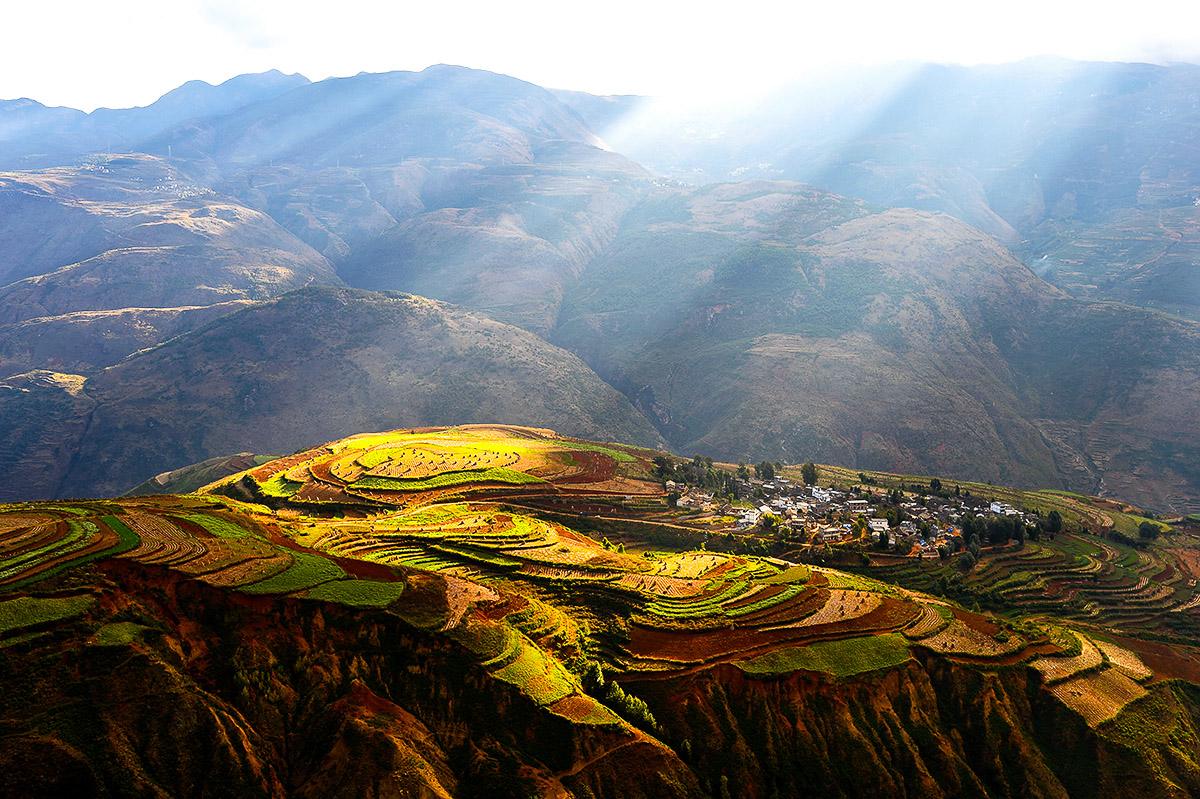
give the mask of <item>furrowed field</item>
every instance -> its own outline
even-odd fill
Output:
[[[870,672],[909,668],[918,658],[944,658],[974,669],[1028,668],[1050,694],[1091,726],[1108,724],[1147,693],[1171,661],[1129,639],[1118,640],[1086,623],[1099,615],[1135,625],[1168,609],[1192,625],[1200,611],[1185,604],[1195,577],[1172,547],[1140,549],[1075,532],[1013,552],[992,553],[964,580],[1026,612],[996,617],[908,589],[933,588],[949,567],[928,563],[874,564],[855,573],[771,557],[733,554],[703,548],[710,534],[668,507],[649,451],[566,439],[547,431],[496,425],[358,435],[253,467],[189,495],[5,506],[0,511],[0,646],[40,639],[58,625],[94,625],[90,640],[99,646],[135,645],[148,630],[132,619],[103,620],[100,594],[85,575],[126,568],[145,575],[164,574],[253,598],[315,602],[397,615],[417,627],[446,635],[475,656],[479,669],[523,692],[535,705],[583,724],[654,726],[648,709],[613,681],[681,675],[726,662],[760,680],[803,670],[834,681]]]

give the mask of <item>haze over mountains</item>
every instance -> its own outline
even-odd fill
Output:
[[[1195,271],[1200,134],[1200,66],[1077,62],[1044,57],[1007,65],[974,67],[909,64],[855,71],[779,90],[747,112],[705,111],[683,120],[659,114],[649,100],[613,98],[607,103],[560,94],[623,152],[657,172],[697,183],[759,177],[800,180],[884,206],[904,206],[953,214],[1014,248],[1040,276],[1079,295],[1149,306],[1200,319],[1200,283]]]
[[[903,82],[866,81],[857,93],[794,91],[772,99],[763,115],[658,126],[649,101],[555,92],[497,74],[451,66],[312,82],[278,73],[242,76],[216,87],[190,82],[147,108],[82,113],[15,100],[0,104],[0,257],[0,468],[23,477],[3,498],[120,492],[167,469],[248,448],[279,453],[363,429],[476,420],[543,424],[566,432],[733,458],[807,460],[1120,494],[1166,511],[1200,508],[1200,284],[1198,276],[1200,69],[1029,61],[1004,67],[915,69]],[[337,394],[346,416],[323,416],[330,394]],[[122,464],[98,464],[98,451],[128,453]],[[462,307],[359,290],[408,292]]]

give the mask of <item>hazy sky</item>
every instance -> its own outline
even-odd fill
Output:
[[[782,0],[721,2],[644,0],[558,1],[367,2],[363,0],[111,0],[104,2],[7,2],[0,13],[6,39],[0,51],[0,98],[32,97],[48,104],[80,107],[144,105],[189,78],[217,82],[239,73],[277,68],[317,79],[366,71],[420,69],[432,63],[452,63],[494,70],[549,86],[598,92],[701,96],[795,78],[818,66],[921,60],[964,63],[1003,62],[1040,54],[1103,60],[1200,61],[1200,3],[1177,0],[1100,1],[1012,0],[982,3],[969,0],[898,0],[886,3],[836,1],[814,4]]]

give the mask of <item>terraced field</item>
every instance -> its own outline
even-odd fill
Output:
[[[393,613],[424,629],[444,634],[477,657],[477,666],[553,713],[594,724],[621,724],[616,700],[607,705],[585,690],[583,676],[591,662],[623,678],[655,681],[727,663],[754,677],[806,670],[836,679],[938,657],[981,669],[1023,667],[1035,672],[1046,690],[1091,725],[1103,724],[1144,694],[1170,659],[1107,637],[1087,623],[1101,617],[1131,624],[1169,612],[1193,620],[1194,568],[1170,548],[1135,549],[1088,536],[1069,535],[1019,551],[988,555],[967,580],[1027,613],[1006,618],[985,615],[897,585],[934,585],[948,567],[912,562],[878,566],[859,574],[770,558],[685,548],[625,550],[625,545],[584,533],[582,506],[603,508],[589,519],[669,526],[672,536],[689,532],[666,519],[662,488],[650,475],[652,452],[563,439],[545,431],[491,425],[356,436],[258,466],[189,495],[0,507],[0,643],[15,635],[37,635],[54,620],[87,619],[96,601],[76,576],[107,570],[148,580],[167,575],[256,598],[278,597]],[[96,641],[134,641],[141,632],[122,621],[95,631]]]
[[[247,497],[319,510],[330,507],[371,503],[419,506],[451,496],[488,490],[498,494],[597,494],[662,496],[658,485],[642,480],[654,453],[618,445],[605,445],[565,438],[547,430],[493,425],[465,425],[446,429],[417,429],[359,435],[283,458],[219,481],[218,486],[239,491]]]
[[[879,563],[860,570],[863,574],[918,590],[953,595],[964,601],[976,601],[988,608],[1073,619],[1083,623],[1117,628],[1135,634],[1195,639],[1200,633],[1200,590],[1189,559],[1200,539],[1185,526],[1170,536],[1171,545],[1148,544],[1141,549],[1097,535],[1078,533],[1060,535],[1051,541],[1029,542],[1017,551],[984,552],[977,566],[962,574],[952,562],[912,559]]]

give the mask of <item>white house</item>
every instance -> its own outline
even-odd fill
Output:
[[[870,518],[872,519],[868,519],[868,527],[872,533],[879,534],[890,530],[888,521],[885,519]]]

